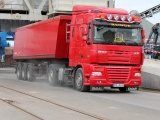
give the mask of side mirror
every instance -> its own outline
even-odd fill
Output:
[[[88,35],[84,35],[83,37],[82,35],[82,39],[85,41],[88,41]]]
[[[144,46],[145,42],[145,30],[142,29],[141,31],[142,39],[142,43]]]

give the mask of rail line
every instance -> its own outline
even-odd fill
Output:
[[[69,110],[82,114],[95,119],[100,120],[108,120],[105,118],[103,118],[99,116],[85,112],[86,111],[79,110],[68,106],[64,105],[51,101],[41,98],[31,95],[27,93],[23,92],[10,88],[9,88],[5,86],[0,85],[1,88],[3,88],[16,92],[30,97],[40,100],[44,102],[49,103],[53,105],[55,105]],[[27,111],[23,109],[18,107],[18,106],[12,104],[12,101],[9,100],[9,101],[1,99],[0,100],[9,104],[27,113],[39,119],[39,120],[43,120],[43,119]]]
[[[13,107],[14,107],[32,116],[33,117],[38,119],[39,120],[44,120],[44,119],[39,117],[34,114],[33,114],[30,112],[26,111],[26,110],[19,107],[13,104],[15,102],[11,100],[1,99],[0,97],[0,101],[2,101],[12,106]]]

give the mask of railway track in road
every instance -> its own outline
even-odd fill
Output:
[[[45,119],[41,118],[34,114],[25,110],[26,109],[23,109],[13,104],[14,102],[15,101],[5,99],[1,99],[0,97],[0,101],[2,101],[10,105],[11,106],[16,108],[19,109],[19,110],[24,112],[39,120],[43,120]]]
[[[5,86],[0,85],[1,88],[5,88],[5,89],[9,90],[22,94],[33,98],[47,103],[58,106],[59,107],[67,109],[83,115],[93,118],[99,120],[108,120],[105,118],[103,118],[99,116],[85,112],[85,111],[80,110],[64,105],[62,105],[62,104],[51,101],[38,97],[37,97],[33,95],[31,95],[27,93],[13,89]],[[31,115],[32,116],[40,120],[43,120],[43,118],[39,117],[36,115],[35,115],[32,113],[15,105],[14,106],[14,101],[10,100],[0,99],[0,101],[2,101],[20,110]]]

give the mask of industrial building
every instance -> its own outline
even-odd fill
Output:
[[[95,1],[97,0],[88,0],[89,2],[88,2],[85,0],[80,0],[82,1],[76,0],[0,0],[0,31],[9,32],[14,32],[16,28],[38,21],[43,20],[48,18],[48,16],[52,16],[58,14],[62,12],[68,14],[71,12],[71,6],[76,5],[74,4],[86,5],[90,5],[90,2],[91,1]],[[115,0],[103,0],[103,2],[93,2],[93,4],[92,5],[108,7],[112,7],[111,8],[115,6]],[[142,24],[146,32],[146,38],[148,37],[152,26],[153,26],[153,24],[146,20],[142,20]]]
[[[23,26],[31,23],[34,22],[46,19],[50,16],[61,13],[64,12],[62,13],[70,14],[72,6],[77,4],[82,5],[90,5],[90,2],[90,1],[94,1],[93,0],[88,0],[89,2],[88,2],[85,0],[80,0],[82,1],[76,0],[0,0],[0,26],[1,26],[0,30],[3,31],[10,31],[14,32],[17,27]],[[91,4],[93,5],[107,7],[114,7],[114,1],[112,0],[103,0],[103,2],[92,2],[96,4]],[[95,1],[97,0],[94,0]]]

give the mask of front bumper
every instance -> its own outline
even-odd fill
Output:
[[[141,76],[135,76],[135,73],[141,73],[141,67],[125,66],[96,66],[92,65],[94,66],[90,66],[90,73],[88,77],[85,77],[85,83],[84,83],[85,85],[96,86],[109,87],[113,87],[113,84],[124,84],[125,87],[137,87],[141,85],[142,81],[142,80]],[[92,72],[100,72],[103,74],[100,76],[94,76],[93,77]]]

